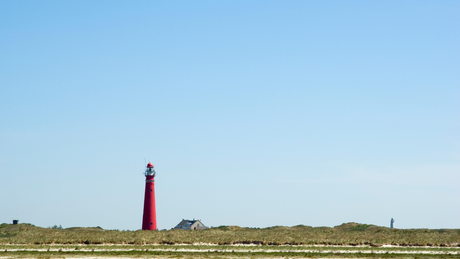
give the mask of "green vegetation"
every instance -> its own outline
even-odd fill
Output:
[[[217,251],[187,252],[183,251],[176,252],[164,251],[152,251],[144,250],[142,251],[95,251],[87,253],[79,252],[16,252],[12,253],[8,252],[4,252],[3,256],[8,256],[8,258],[63,258],[76,257],[81,258],[87,256],[94,258],[116,257],[119,258],[200,258],[390,258],[413,259],[456,258],[460,258],[460,255],[425,255],[389,254],[374,254],[370,253],[366,254],[362,253],[358,254],[332,253],[327,254],[311,252],[303,252],[299,253],[289,252],[233,252],[228,253]]]
[[[393,258],[408,259],[455,258],[460,259],[460,230],[452,229],[431,230],[427,229],[392,229],[365,224],[347,223],[333,228],[304,226],[284,227],[278,226],[261,229],[255,228],[244,228],[236,226],[222,226],[205,230],[195,231],[174,230],[162,231],[131,231],[105,230],[99,227],[87,228],[76,227],[64,229],[58,227],[42,228],[27,224],[12,225],[8,224],[0,224],[0,258],[115,258],[227,258]],[[389,247],[383,245],[396,245]]]
[[[53,226],[48,228],[55,229],[63,229],[61,225],[58,226],[56,225]]]
[[[410,248],[409,247],[392,249],[388,248],[356,247],[334,247],[292,246],[234,246],[204,245],[88,245],[0,245],[0,258],[83,258],[87,257],[96,258],[108,258],[112,257],[121,258],[228,258],[333,258],[399,258],[404,259],[427,258],[460,258],[460,248]]]
[[[224,226],[198,231],[170,230],[166,231],[132,231],[104,230],[99,227],[91,228],[69,228],[65,229],[55,228],[42,228],[27,224],[20,224],[16,225],[4,224],[0,225],[0,244],[26,244],[33,245],[60,244],[64,245],[79,244],[91,245],[98,244],[124,244],[135,245],[158,244],[166,245],[181,244],[211,244],[226,245],[247,244],[277,246],[282,245],[334,245],[378,247],[384,245],[393,245],[405,247],[416,246],[460,247],[460,229],[452,229],[433,230],[427,229],[393,229],[371,225],[352,223],[347,223],[333,228],[327,227],[313,227],[300,225],[292,227],[286,227],[278,226],[261,229],[249,228],[243,228],[235,226]]]

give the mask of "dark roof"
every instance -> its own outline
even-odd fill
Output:
[[[188,223],[193,224],[196,220],[191,221],[189,220],[185,220],[183,219],[176,227],[176,228],[181,227],[182,227],[186,224]]]
[[[183,219],[179,224],[174,227],[177,228],[182,228],[187,224],[188,224],[192,225],[198,221],[199,222],[204,226],[204,224],[199,220],[187,220]]]

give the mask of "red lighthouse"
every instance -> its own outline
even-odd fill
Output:
[[[157,230],[156,213],[155,203],[155,199],[154,180],[156,172],[155,172],[153,164],[149,162],[145,171],[146,181],[145,193],[144,208],[143,217],[142,230]]]

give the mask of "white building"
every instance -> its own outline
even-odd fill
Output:
[[[174,229],[192,230],[196,230],[209,229],[199,220],[194,220],[196,219],[191,220],[187,220],[183,219]]]

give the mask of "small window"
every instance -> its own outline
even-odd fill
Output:
[[[152,189],[150,189],[150,192],[152,192]]]
[[[153,223],[150,223],[150,225],[153,225]]]

